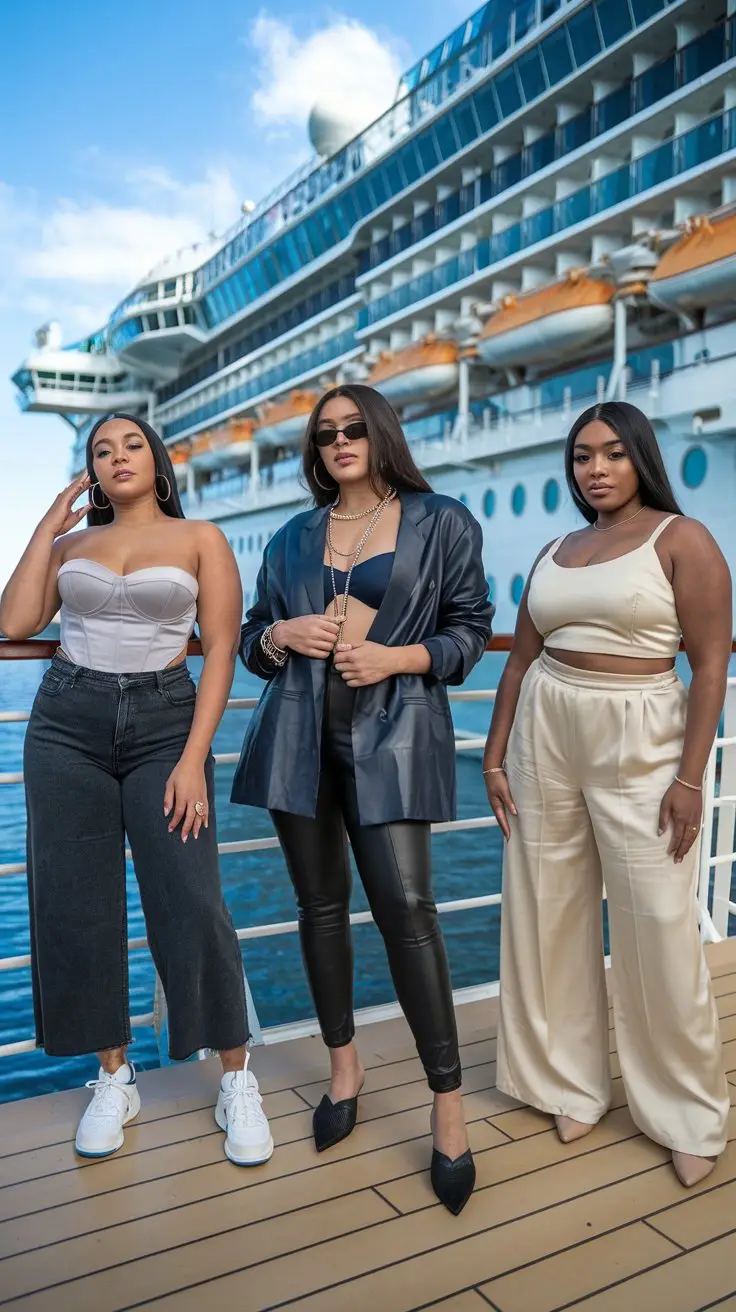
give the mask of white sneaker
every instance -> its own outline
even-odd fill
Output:
[[[248,1068],[249,1058],[248,1053],[244,1069],[236,1072],[228,1072],[223,1076],[214,1117],[219,1127],[226,1132],[225,1153],[230,1160],[239,1165],[250,1166],[267,1162],[272,1155],[274,1146],[267,1119],[262,1107],[262,1101],[257,1080]]]
[[[123,1127],[135,1118],[140,1110],[140,1097],[137,1089],[135,1069],[131,1064],[125,1064],[114,1074],[109,1074],[100,1068],[98,1079],[87,1082],[86,1087],[95,1090],[94,1095],[79,1124],[75,1143],[77,1154],[86,1157],[104,1157],[117,1151],[124,1143]]]

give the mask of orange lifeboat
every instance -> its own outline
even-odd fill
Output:
[[[216,428],[204,431],[192,439],[191,450],[191,463],[196,469],[209,471],[221,468],[242,458],[249,451],[253,428],[252,422],[248,420],[235,420]]]
[[[393,404],[400,406],[432,401],[452,391],[458,384],[458,346],[454,341],[437,340],[433,335],[397,351],[383,353],[365,380]]]
[[[304,434],[309,416],[319,400],[318,394],[308,391],[294,391],[287,399],[264,404],[261,410],[259,423],[255,426],[253,436],[258,443],[273,445],[285,445],[300,441]]]
[[[180,443],[169,447],[168,451],[174,470],[178,482],[182,483],[186,481],[190,463],[190,447],[188,443]]]
[[[649,283],[651,300],[665,308],[699,309],[734,301],[736,297],[736,214],[717,220],[710,220],[702,215],[689,220],[680,239],[664,253]]]
[[[499,308],[486,323],[477,344],[478,356],[491,367],[502,368],[553,363],[606,337],[612,330],[614,288],[612,284],[593,280],[583,270],[571,270],[565,280],[522,295],[504,297]]]

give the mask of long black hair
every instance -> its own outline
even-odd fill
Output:
[[[92,482],[96,500],[100,501],[102,497],[94,488],[96,481],[93,464],[93,444],[99,429],[110,420],[117,419],[124,420],[136,426],[144,437],[152,452],[156,473],[154,486],[161,510],[172,518],[185,518],[179,495],[173,466],[167,449],[155,430],[144,419],[126,413],[114,412],[99,419],[91,429],[86,446],[86,467]],[[109,503],[103,510],[93,506],[87,517],[87,523],[93,527],[113,523],[114,515],[113,507]]]
[[[332,505],[339,497],[339,485],[328,472],[315,441],[315,437],[324,405],[334,397],[347,397],[355,404],[367,426],[369,446],[369,477],[371,486],[378,495],[382,487],[390,486],[398,490],[428,492],[432,490],[415,463],[398,417],[390,403],[375,389],[365,384],[352,384],[334,387],[322,397],[310,416],[305,437],[303,453],[303,478],[309,487],[318,506]]]
[[[597,519],[597,512],[583,497],[574,475],[574,450],[576,440],[583,428],[593,421],[600,420],[618,437],[635,469],[639,480],[639,495],[643,504],[657,510],[673,514],[682,514],[667,474],[653,427],[644,413],[631,403],[620,401],[607,401],[588,408],[577,419],[570,430],[565,447],[565,471],[569,492],[576,507],[590,524]]]

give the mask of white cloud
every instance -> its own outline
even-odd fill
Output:
[[[383,43],[375,32],[355,20],[338,17],[328,26],[300,40],[289,25],[262,12],[252,25],[250,39],[260,61],[255,73],[259,84],[252,97],[253,110],[267,127],[300,126],[303,130],[312,107],[318,101],[345,106],[351,120],[365,127],[392,104],[402,69],[394,44]]]

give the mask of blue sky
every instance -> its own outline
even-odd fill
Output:
[[[55,416],[20,415],[8,378],[24,357],[34,329],[52,317],[60,321],[65,342],[103,325],[113,306],[156,261],[185,243],[231,225],[244,198],[257,200],[309,155],[305,122],[312,103],[322,95],[360,101],[366,113],[385,107],[400,73],[466,16],[473,6],[458,0],[404,0],[401,6],[382,0],[355,0],[329,8],[249,4],[239,0],[131,0],[124,5],[88,0],[5,0],[0,11],[0,436],[3,478],[3,532],[0,542],[0,586],[6,581],[37,521],[66,482],[71,431]]]

